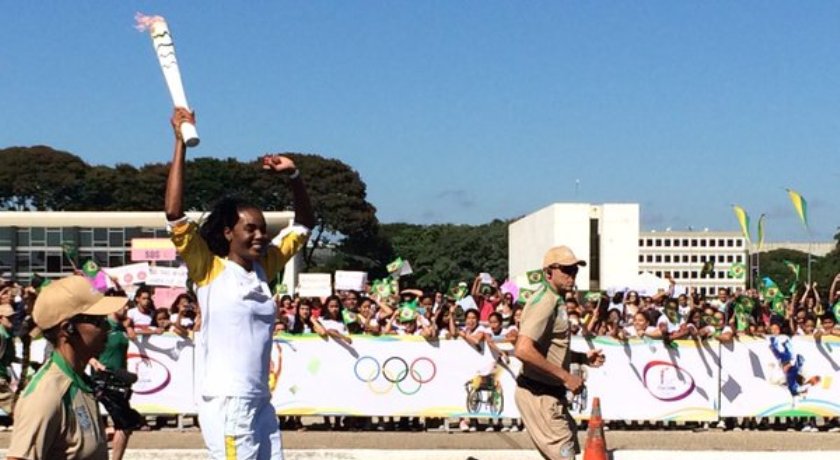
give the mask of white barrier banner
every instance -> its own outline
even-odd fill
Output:
[[[172,334],[138,335],[136,340],[130,342],[128,351],[127,370],[137,374],[138,380],[132,387],[133,393],[130,405],[142,413],[163,414],[196,413],[193,389],[194,348],[192,340]]]
[[[625,342],[599,336],[588,342],[575,336],[571,349],[583,352],[590,348],[601,349],[607,359],[601,368],[582,367],[587,387],[583,394],[570,400],[573,415],[580,418],[588,418],[593,397],[600,397],[603,418],[613,420],[644,420],[707,421],[716,420],[719,403],[718,387],[720,370],[719,345],[717,341],[673,341],[669,345],[660,340],[645,340],[635,339]]]
[[[824,337],[820,340],[807,336],[788,338],[783,336],[760,339],[741,338],[735,343],[722,345],[721,406],[720,415],[725,417],[756,416],[802,417],[807,416],[820,416],[833,417],[840,416],[840,394],[835,383],[840,382],[840,337]]]
[[[515,359],[510,366],[497,362],[489,351],[480,352],[460,340],[428,341],[419,337],[373,336],[354,336],[351,345],[313,335],[301,336],[283,336],[276,341],[272,364],[273,402],[279,414],[314,414],[375,416],[518,417],[513,397],[515,386],[514,377],[518,371]]]

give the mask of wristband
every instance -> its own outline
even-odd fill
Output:
[[[289,174],[289,179],[293,180],[298,178],[300,176],[300,172],[299,169],[295,169],[295,170],[290,176]]]

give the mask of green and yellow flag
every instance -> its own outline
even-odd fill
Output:
[[[764,243],[765,233],[764,229],[766,214],[761,214],[757,224],[758,252],[761,252]]]
[[[522,304],[526,304],[533,294],[534,294],[535,290],[524,288],[520,288],[518,297],[517,302]]]
[[[805,199],[797,192],[791,189],[786,189],[788,194],[797,214],[805,227],[808,229],[807,212],[807,203]]]
[[[538,270],[533,270],[526,272],[526,274],[528,281],[531,285],[537,285],[541,284],[545,282],[545,272],[541,269],[536,269]]]
[[[801,266],[793,262],[787,260],[783,260],[783,264],[789,269],[790,269],[794,276],[794,280],[792,282],[790,287],[789,292],[792,296],[795,292],[800,278]]]
[[[737,205],[733,205],[733,211],[735,214],[741,228],[743,234],[748,244],[751,244],[751,240],[749,228],[749,217],[746,211],[741,207]]]
[[[714,260],[705,261],[700,272],[700,277],[709,276],[714,270],[715,263]]]
[[[744,264],[739,262],[740,263],[735,263],[731,265],[728,271],[730,278],[738,279],[742,279],[746,272],[746,268]]]

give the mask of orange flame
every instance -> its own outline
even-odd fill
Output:
[[[160,16],[147,16],[140,12],[135,13],[135,20],[136,22],[135,27],[138,31],[143,32],[151,28],[153,24],[160,22],[165,22],[164,18]]]

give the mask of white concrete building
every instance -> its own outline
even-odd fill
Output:
[[[721,288],[744,288],[748,279],[749,261],[747,257],[746,240],[740,232],[703,231],[643,231],[638,240],[639,251],[638,260],[639,270],[650,272],[661,278],[671,275],[681,289],[695,287],[702,295],[713,295]],[[729,270],[733,264],[743,264],[745,268],[744,276],[740,278],[730,277]],[[707,261],[714,262],[714,267],[708,275],[701,276],[702,268]]]
[[[620,286],[635,278],[639,271],[638,263],[639,253],[639,204],[608,204],[596,205],[584,203],[555,203],[513,222],[509,227],[509,277],[514,279],[528,271],[541,268],[543,255],[551,246],[568,245],[578,257],[587,261],[587,267],[582,267],[577,277],[577,287],[582,290],[606,289],[610,287]]]

